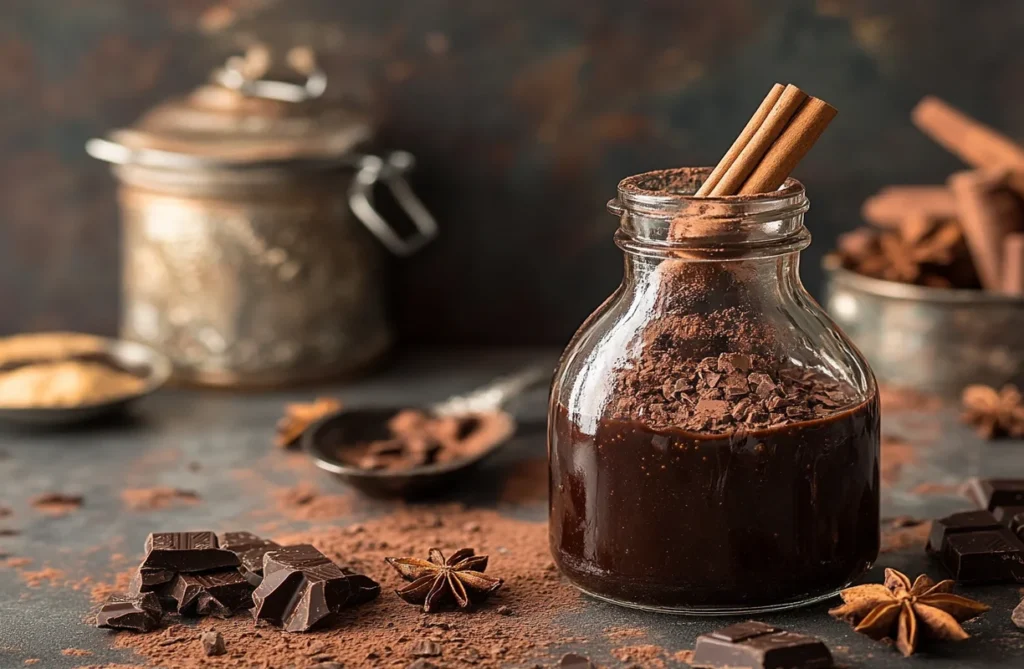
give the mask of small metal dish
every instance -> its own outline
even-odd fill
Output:
[[[67,357],[74,360],[90,360],[104,362],[144,380],[144,387],[138,392],[102,401],[63,407],[0,407],[0,422],[14,425],[40,427],[66,427],[108,417],[125,410],[129,405],[141,398],[152,393],[164,385],[171,375],[171,364],[168,358],[146,345],[124,340],[98,338],[96,351],[78,353]],[[37,360],[28,360],[23,363],[12,361],[4,365],[7,370],[26,364],[41,362]]]
[[[978,290],[942,289],[910,285],[866,277],[838,266],[833,259],[824,263],[828,278],[825,303],[827,311],[867,358],[880,382],[951,398],[957,397],[966,384],[982,383],[998,387],[1004,383],[1024,383],[1024,298],[1002,295]]]
[[[397,497],[412,498],[427,495],[457,485],[471,471],[500,449],[514,433],[516,425],[510,414],[499,412],[507,421],[504,435],[495,439],[493,444],[470,457],[444,463],[397,471],[383,471],[364,469],[348,464],[341,459],[340,452],[346,445],[386,438],[388,420],[406,407],[397,408],[346,410],[325,417],[308,429],[303,437],[303,447],[319,468],[333,474],[344,482],[372,497]]]

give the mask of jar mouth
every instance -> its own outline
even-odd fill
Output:
[[[697,249],[702,248],[773,251],[778,253],[805,248],[809,242],[809,234],[803,224],[803,214],[810,208],[804,187],[797,179],[790,178],[776,191],[752,195],[698,197],[694,194],[714,168],[708,167],[683,167],[642,173],[625,178],[618,184],[618,197],[608,203],[608,211],[620,217],[620,229],[616,236],[620,246],[645,247],[651,254],[674,248]]]

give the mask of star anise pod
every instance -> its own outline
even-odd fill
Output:
[[[310,403],[289,403],[285,405],[285,414],[277,423],[275,441],[276,446],[287,449],[296,446],[302,435],[309,426],[326,415],[340,410],[342,406],[341,402],[333,398],[321,397]]]
[[[951,593],[955,582],[949,579],[936,583],[926,575],[920,575],[912,584],[907,576],[893,569],[885,569],[885,584],[872,583],[845,589],[840,594],[845,604],[829,610],[830,615],[854,624],[854,630],[877,640],[894,639],[897,649],[905,656],[913,655],[921,638],[944,640],[963,640],[969,637],[959,624],[990,610],[989,606]]]
[[[409,557],[384,559],[410,584],[396,591],[399,597],[409,603],[423,606],[423,610],[428,613],[453,600],[462,608],[479,603],[502,586],[504,580],[485,575],[488,560],[488,556],[476,556],[472,548],[464,548],[454,553],[446,560],[439,548],[430,548],[428,560]]]
[[[962,394],[962,402],[964,409],[963,420],[975,426],[979,435],[986,439],[1008,435],[1017,438],[1024,437],[1024,403],[1021,392],[1016,386],[1007,384],[999,392],[994,388],[983,385],[972,385],[965,388]]]

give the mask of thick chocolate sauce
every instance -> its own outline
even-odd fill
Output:
[[[564,406],[555,407],[550,428],[551,549],[561,571],[580,588],[600,596],[642,606],[677,608],[753,608],[805,601],[834,592],[864,572],[877,556],[879,548],[879,490],[878,467],[879,417],[877,394],[865,402],[816,418],[767,427],[716,434],[690,432],[674,427],[655,427],[633,420],[570,414]]]

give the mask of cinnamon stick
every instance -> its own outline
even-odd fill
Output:
[[[783,93],[786,87],[777,82],[772,88],[729,149],[695,194],[701,197],[708,196],[725,174],[768,116]]]
[[[794,115],[785,129],[764,156],[739,190],[738,194],[745,195],[769,192],[780,187],[794,168],[814,144],[838,112],[835,108],[818,98],[810,97]]]
[[[884,188],[864,202],[861,212],[864,219],[877,226],[887,228],[901,228],[905,220],[912,217],[920,217],[936,220],[944,220],[956,217],[956,205],[952,194],[948,187],[941,185],[897,185]]]
[[[710,196],[721,196],[737,193],[741,187],[785,129],[796,112],[807,99],[808,95],[792,84],[786,86],[782,94],[760,126],[754,133],[750,140],[728,168],[718,184],[710,192]]]
[[[934,96],[925,96],[910,113],[914,124],[935,141],[970,165],[980,168],[1009,170],[1010,184],[1019,192],[1024,193],[1024,148],[1006,136],[968,116]]]
[[[1004,240],[1002,290],[1004,294],[1024,297],[1024,233],[1011,233]]]
[[[1021,214],[1012,195],[1004,190],[1006,183],[1005,172],[975,170],[955,173],[947,180],[956,200],[959,220],[966,243],[982,286],[985,290],[1000,291],[1002,286],[1003,258],[1003,244],[1007,235],[1021,230]]]

